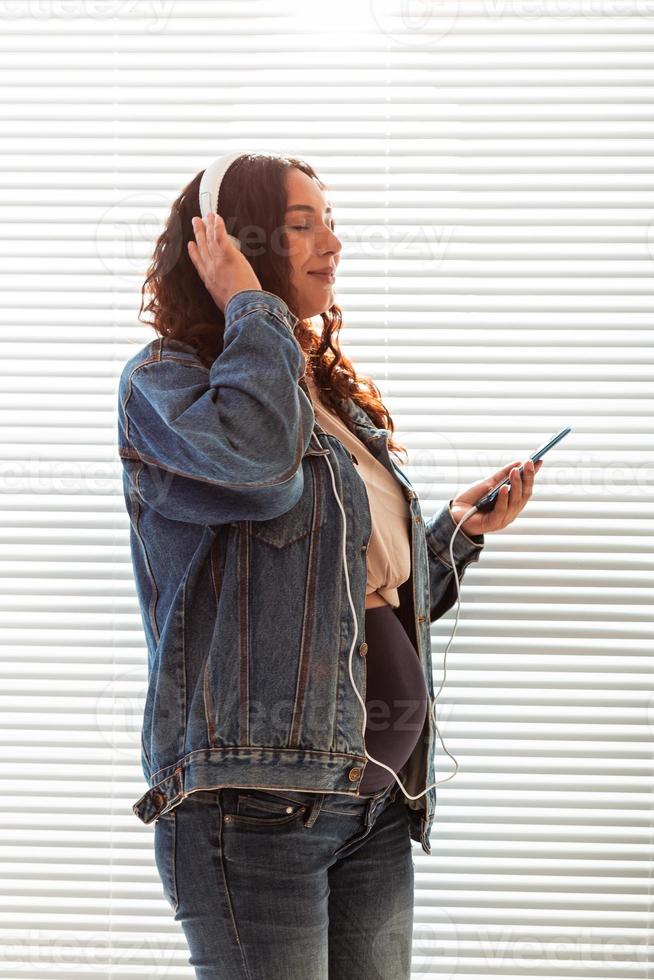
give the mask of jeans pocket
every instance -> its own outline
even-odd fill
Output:
[[[176,859],[177,818],[176,808],[159,817],[155,823],[154,834],[154,846],[155,862],[163,888],[163,894],[176,914],[179,906],[179,898],[177,892]]]
[[[240,790],[233,790],[232,805],[228,802],[226,812],[230,822],[267,826],[285,825],[291,823],[307,812],[309,802],[298,802],[297,798],[287,797],[280,793],[248,788]]]

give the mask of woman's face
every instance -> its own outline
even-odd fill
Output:
[[[340,256],[341,242],[334,232],[334,221],[331,215],[330,204],[315,180],[293,166],[287,173],[287,210],[284,229],[287,236],[289,252],[288,259],[291,266],[291,281],[297,292],[299,307],[297,314],[300,319],[307,319],[325,312],[334,302],[334,277]],[[317,271],[332,270],[333,276],[319,275]]]

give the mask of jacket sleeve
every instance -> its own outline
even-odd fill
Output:
[[[263,520],[282,515],[298,502],[303,492],[302,458],[310,442],[314,421],[313,406],[297,382],[305,371],[304,354],[292,331],[297,320],[280,297],[263,290],[243,290],[233,295],[225,307],[224,347],[209,369],[195,356],[154,345],[150,356],[124,368],[119,387],[119,454],[135,493],[156,510],[174,520],[213,524],[249,519]]]
[[[457,591],[454,573],[451,565],[449,548],[452,535],[457,527],[450,510],[451,499],[436,515],[426,522],[426,531],[429,568],[430,602],[430,622],[434,622],[448,611],[457,600]],[[454,539],[453,552],[459,583],[463,580],[466,568],[470,563],[478,561],[485,543],[484,535],[467,536],[461,528]]]

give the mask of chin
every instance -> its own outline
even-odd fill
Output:
[[[316,305],[304,307],[302,312],[299,315],[300,319],[307,320],[321,315],[328,312],[332,304],[331,303],[327,306],[324,305],[320,306],[316,306]]]

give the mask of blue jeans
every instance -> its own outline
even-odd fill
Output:
[[[409,980],[411,971],[414,871],[406,802],[395,780],[387,788],[367,797],[351,798],[335,793],[226,788],[194,792],[155,823],[155,859],[165,896],[184,931],[190,954],[189,962],[200,980],[403,980]]]

